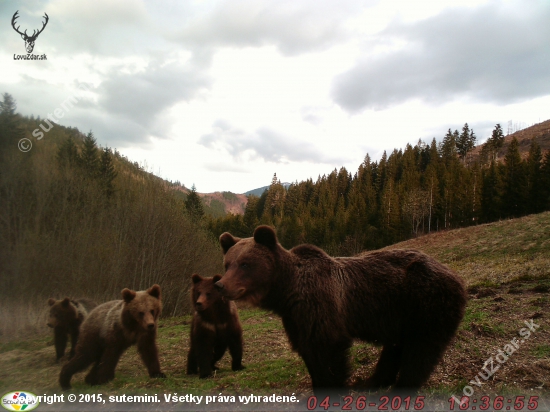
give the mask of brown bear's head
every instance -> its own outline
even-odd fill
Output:
[[[222,295],[232,300],[243,299],[258,306],[269,291],[277,261],[276,256],[281,247],[278,243],[274,230],[268,226],[258,226],[252,238],[241,239],[233,236],[229,233],[223,233],[220,237],[220,241],[224,254],[224,266],[226,271],[222,279],[216,283],[216,287]]]
[[[216,275],[211,278],[204,278],[197,274],[193,274],[192,277],[193,286],[192,293],[192,297],[193,305],[196,311],[202,312],[207,310],[221,300],[221,294],[215,289],[214,284],[222,278],[221,275]]]
[[[47,325],[52,328],[67,327],[78,319],[78,313],[74,303],[72,303],[70,298],[67,297],[62,300],[56,300],[51,297],[48,301],[50,308],[49,321],[48,319]]]
[[[152,332],[156,331],[157,323],[158,318],[162,309],[161,298],[161,287],[156,284],[145,291],[134,291],[126,288],[122,290],[122,297],[124,301],[123,318],[124,322],[129,328],[141,331]]]

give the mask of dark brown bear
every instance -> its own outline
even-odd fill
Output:
[[[412,250],[379,251],[351,257],[332,258],[314,245],[302,245],[286,251],[278,242],[274,230],[264,225],[255,229],[253,238],[239,239],[226,232],[219,237],[224,254],[225,275],[215,286],[229,299],[242,299],[279,314],[292,346],[304,360],[310,374],[314,390],[343,387],[350,375],[348,352],[354,338],[384,346],[373,375],[367,382],[367,386],[374,388],[394,385],[394,389],[417,389],[425,383],[454,335],[464,313],[466,294],[462,280],[449,269],[423,253]]]
[[[232,358],[232,371],[244,369],[242,362],[243,343],[242,338],[242,330],[236,305],[233,301],[225,300],[215,288],[214,283],[220,280],[221,276],[217,275],[212,278],[204,278],[194,273],[193,278],[192,300],[195,311],[193,317],[190,336],[190,348],[187,363],[187,374],[194,374],[199,373],[199,378],[205,378],[211,375],[217,361],[221,359],[228,347]]]
[[[154,285],[145,291],[122,290],[122,300],[110,301],[96,307],[89,315],[81,326],[80,337],[74,358],[63,367],[60,374],[59,382],[63,389],[70,389],[70,383],[72,375],[84,369],[93,363],[94,365],[85,378],[86,383],[93,385],[106,383],[114,378],[116,366],[120,357],[127,348],[137,343],[137,349],[148,370],[150,377],[165,377],[160,368],[156,343],[157,321],[162,308],[161,301],[161,290],[159,285]]]
[[[78,339],[80,327],[82,323],[90,311],[98,305],[89,299],[72,300],[67,297],[61,300],[56,300],[51,297],[48,301],[50,309],[49,319],[47,325],[54,329],[54,341],[57,361],[64,356],[69,334],[71,337],[71,349],[69,355],[69,359],[73,358]]]

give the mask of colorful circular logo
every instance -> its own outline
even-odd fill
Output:
[[[1,403],[4,408],[9,411],[30,411],[36,408],[39,404],[37,396],[29,392],[18,391],[5,394],[1,399]]]

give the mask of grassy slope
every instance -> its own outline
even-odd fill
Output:
[[[550,298],[550,212],[514,220],[433,234],[391,246],[421,249],[449,265],[465,278],[469,286],[470,297],[465,318],[455,339],[423,391],[427,393],[451,392],[459,395],[466,384],[482,371],[484,361],[493,356],[515,337],[528,319],[534,318],[540,328],[528,338],[491,379],[484,382],[482,389],[474,388],[477,394],[549,394],[550,376]],[[240,313],[244,331],[245,349],[243,362],[248,369],[235,373],[230,370],[230,359],[227,353],[220,363],[220,369],[213,379],[203,380],[185,375],[190,317],[165,319],[160,322],[159,341],[162,367],[168,376],[167,380],[149,380],[134,348],[129,349],[118,366],[115,380],[107,385],[91,389],[83,383],[84,374],[75,375],[73,382],[76,390],[93,393],[168,392],[262,393],[286,395],[309,392],[309,377],[301,359],[291,351],[278,317],[271,313],[244,308]],[[58,391],[57,379],[60,367],[55,361],[52,336],[46,336],[0,345],[0,393],[22,388],[37,393]],[[352,349],[353,383],[359,382],[371,373],[380,349],[367,344],[356,343]]]

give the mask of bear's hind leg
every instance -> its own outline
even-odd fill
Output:
[[[73,375],[89,366],[94,360],[93,356],[90,356],[90,354],[84,354],[84,352],[76,354],[68,363],[64,365],[60,373],[59,380],[60,385],[62,389],[66,390],[71,388],[70,382]]]
[[[79,330],[77,325],[76,329],[72,330],[71,333],[71,349],[69,355],[69,359],[70,359],[74,356],[79,335]]]
[[[388,387],[392,385],[396,382],[397,377],[401,364],[402,349],[401,346],[395,345],[385,345],[382,350],[381,354],[373,374],[365,383],[366,387],[375,389]]]
[[[99,361],[95,363],[94,364],[88,373],[85,378],[85,382],[88,384],[93,386],[98,384],[98,373]]]
[[[115,370],[119,360],[123,352],[120,348],[114,347],[107,347],[103,353],[95,374],[97,378],[95,384],[103,384],[108,382],[114,379],[115,375]]]

